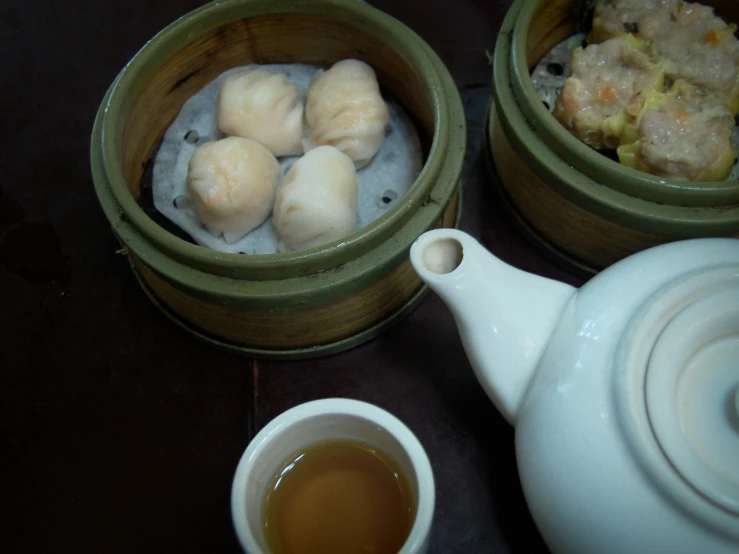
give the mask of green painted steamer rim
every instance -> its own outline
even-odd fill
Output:
[[[513,148],[530,168],[556,192],[584,209],[609,221],[648,233],[673,237],[677,239],[701,236],[724,236],[739,232],[739,205],[720,208],[703,208],[662,204],[627,195],[585,175],[551,148],[546,136],[540,133],[541,120],[531,121],[524,114],[515,89],[510,60],[514,50],[514,28],[521,9],[527,5],[526,0],[517,0],[507,14],[496,42],[493,65],[493,97],[495,101],[496,116]],[[566,136],[579,146],[579,142],[562,129]],[[543,110],[552,122],[556,122],[542,106]]]
[[[231,306],[255,309],[268,309],[312,306],[338,299],[368,286],[393,269],[405,258],[413,240],[434,225],[458,186],[465,151],[466,129],[463,108],[456,86],[442,62],[425,42],[408,28],[384,13],[354,0],[290,0],[277,4],[269,0],[235,0],[230,2],[209,4],[184,16],[161,32],[140,51],[115,80],[101,106],[94,126],[91,149],[92,169],[98,198],[116,234],[124,245],[148,266],[173,284],[202,298],[218,301],[227,299]],[[399,52],[419,74],[432,101],[435,120],[435,131],[427,161],[417,181],[401,202],[378,220],[341,242],[300,253],[250,256],[218,253],[186,242],[170,234],[150,220],[128,192],[118,155],[123,125],[133,102],[144,84],[162,63],[188,42],[215,28],[231,21],[259,14],[287,12],[330,16],[363,27]]]
[[[421,302],[429,292],[428,286],[423,285],[415,295],[405,304],[387,318],[374,326],[347,338],[331,343],[314,347],[285,350],[273,350],[252,348],[228,342],[206,333],[194,327],[174,313],[154,294],[135,269],[132,267],[135,278],[146,295],[158,310],[168,319],[178,327],[201,342],[232,354],[263,360],[304,360],[322,357],[345,351],[361,345],[371,340],[401,321],[411,313]]]
[[[209,334],[197,328],[185,321],[172,311],[158,298],[131,264],[131,269],[139,285],[152,303],[168,319],[181,329],[202,342],[224,351],[234,354],[252,358],[272,360],[303,360],[317,358],[342,352],[359,346],[373,339],[400,322],[412,312],[424,299],[431,290],[424,283],[415,294],[402,306],[383,320],[373,326],[346,338],[330,343],[307,348],[286,349],[282,350],[272,349],[258,349],[229,342]],[[459,227],[463,206],[461,187],[455,222],[455,228]]]
[[[693,182],[654,176],[623,165],[600,154],[574,137],[552,116],[539,99],[528,70],[526,51],[529,30],[533,20],[550,0],[516,0],[518,16],[511,26],[513,48],[510,63],[512,68],[510,80],[521,110],[528,121],[542,139],[556,154],[591,178],[627,195],[646,200],[677,206],[716,207],[739,204],[739,181],[709,182]],[[706,215],[707,223],[712,219]]]

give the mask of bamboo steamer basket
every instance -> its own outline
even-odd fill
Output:
[[[517,0],[508,12],[497,40],[493,62],[493,97],[487,123],[486,142],[494,186],[513,220],[531,241],[556,260],[579,273],[592,274],[635,252],[669,241],[708,236],[739,236],[739,182],[691,182],[653,176],[622,165],[588,147],[573,136],[551,115],[537,95],[529,72],[557,44],[576,33],[576,0]],[[730,0],[707,2],[728,22],[739,22],[739,4]]]
[[[454,82],[439,58],[419,36],[393,18],[357,0],[237,0],[208,4],[180,18],[147,43],[120,74],[107,93],[95,120],[91,145],[91,165],[97,196],[114,232],[123,245],[137,279],[152,301],[173,321],[197,337],[225,349],[255,357],[306,358],[344,350],[369,339],[411,310],[427,292],[407,260],[411,243],[429,228],[455,226],[460,210],[460,180],[466,136],[463,106]],[[411,115],[426,146],[423,170],[409,191],[382,217],[341,241],[305,251],[265,255],[223,254],[184,241],[155,223],[137,202],[144,173],[162,136],[188,98],[227,69],[251,63],[304,63],[329,65],[344,58],[359,58],[375,68],[381,87],[400,101]]]

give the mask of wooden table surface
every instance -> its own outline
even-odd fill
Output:
[[[417,434],[431,460],[438,487],[432,553],[547,553],[526,508],[516,472],[513,431],[485,397],[472,374],[447,308],[432,294],[409,317],[374,341],[343,354],[305,362],[260,362],[229,355],[197,342],[165,320],[139,289],[96,200],[89,169],[89,138],[95,113],[107,87],[131,56],[162,27],[202,3],[197,0],[28,1],[5,0],[1,6],[3,152],[0,156],[0,386],[1,401],[0,494],[6,509],[0,537],[0,552],[149,553],[240,552],[230,521],[229,492],[233,471],[248,441],[265,423],[289,407],[313,399],[339,396],[369,401],[395,414]],[[490,68],[484,51],[491,50],[509,0],[375,0],[370,2],[406,23],[430,43],[449,67],[464,98],[469,131],[461,228],[474,235],[501,258],[522,269],[579,284],[580,280],[553,266],[529,246],[507,222],[490,189],[481,148],[484,114],[490,94]]]

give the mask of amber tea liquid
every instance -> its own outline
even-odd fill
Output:
[[[268,490],[264,507],[264,522],[267,541],[273,554],[397,554],[409,535],[415,516],[415,508],[407,478],[401,472],[396,462],[382,452],[359,442],[334,441],[311,446],[295,454],[283,467]]]

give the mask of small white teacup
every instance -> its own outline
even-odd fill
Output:
[[[264,528],[263,507],[265,498],[274,476],[284,462],[298,450],[319,443],[336,440],[356,440],[377,448],[392,458],[408,478],[411,490],[415,497],[416,516],[408,537],[398,554],[422,554],[427,551],[435,501],[434,478],[429,460],[419,441],[403,423],[391,414],[371,404],[350,399],[323,399],[299,405],[281,414],[264,427],[249,444],[237,467],[232,487],[231,506],[233,523],[242,548],[249,554],[269,554]]]

